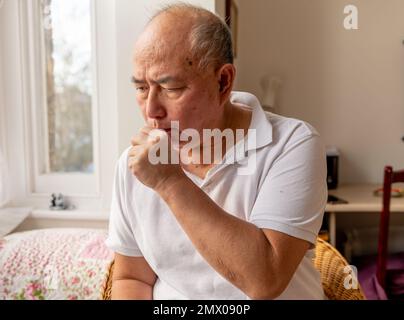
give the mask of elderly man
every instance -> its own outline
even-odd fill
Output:
[[[116,253],[112,292],[112,299],[324,299],[320,276],[312,264],[313,250],[322,219],[326,202],[326,177],[325,153],[319,136],[313,128],[304,122],[264,112],[254,95],[232,91],[235,76],[230,31],[221,19],[206,10],[183,4],[168,7],[153,17],[138,40],[135,47],[133,79],[137,100],[147,125],[132,140],[132,147],[124,152],[117,164],[109,233],[107,244]],[[172,121],[177,121],[179,134],[190,128],[201,134],[206,129],[235,132],[241,130],[246,133],[241,138],[222,146],[223,155],[219,161],[185,161],[181,156],[179,163],[151,163],[150,155],[157,144],[163,141],[171,142],[174,132],[170,130]],[[208,149],[215,150],[217,139],[207,147],[203,141],[187,153],[193,159],[201,159]],[[239,174],[248,162],[253,163],[248,174]],[[184,147],[184,141],[180,141],[176,148],[170,148],[172,154]],[[154,129],[163,133],[160,139],[150,134]],[[241,143],[248,146],[242,153],[235,147]]]

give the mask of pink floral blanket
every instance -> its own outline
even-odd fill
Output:
[[[12,234],[0,240],[0,300],[20,299],[35,300],[49,299],[56,300],[69,300],[80,299],[93,300],[100,299],[108,272],[110,264],[113,260],[113,253],[103,244],[108,232],[103,230],[83,229],[44,229]]]

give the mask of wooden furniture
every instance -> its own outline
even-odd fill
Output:
[[[348,204],[327,204],[326,211],[329,215],[329,224],[330,242],[335,248],[336,244],[336,233],[337,217],[339,213],[353,213],[357,214],[373,212],[379,214],[382,210],[382,198],[373,194],[374,190],[379,189],[382,185],[366,184],[353,184],[351,185],[342,185],[337,189],[333,190],[329,190],[329,194],[348,201]],[[392,198],[390,205],[390,212],[399,213],[399,212],[404,213],[404,197],[399,198]]]
[[[384,172],[383,199],[383,206],[381,212],[379,231],[378,249],[377,264],[376,274],[379,284],[386,290],[386,274],[388,251],[388,242],[389,226],[390,212],[392,209],[391,191],[393,183],[404,182],[404,170],[398,171],[393,171],[393,168],[390,166],[386,166]],[[404,275],[404,269],[403,272]]]
[[[112,261],[109,267],[107,276],[106,277],[105,282],[102,288],[101,297],[102,300],[111,300],[112,281],[114,265],[114,261]]]

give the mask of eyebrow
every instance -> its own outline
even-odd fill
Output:
[[[131,78],[131,82],[135,84],[142,84],[146,82],[138,79],[136,79],[133,75]]]
[[[171,76],[166,76],[154,81],[151,82],[155,83],[162,85],[160,84],[166,84],[170,82],[179,82],[180,80],[179,78]],[[138,79],[136,79],[133,75],[131,78],[131,82],[135,84],[142,84],[146,83],[146,81]]]

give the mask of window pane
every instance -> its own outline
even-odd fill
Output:
[[[46,91],[46,115],[43,129],[45,145],[45,154],[42,173],[48,173],[79,172],[90,173],[94,172],[93,159],[92,111],[91,103],[92,99],[91,39],[91,13],[90,0],[41,0],[45,55]]]

